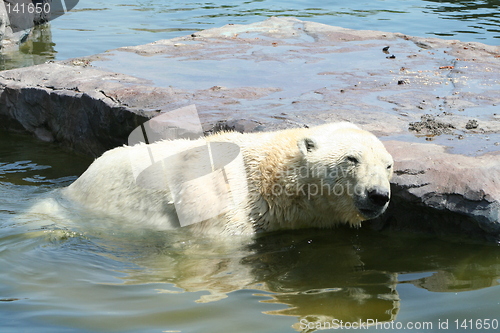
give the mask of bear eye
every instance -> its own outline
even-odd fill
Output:
[[[388,164],[387,167],[388,171],[389,170],[394,166],[392,164]]]
[[[353,156],[349,156],[348,155],[347,160],[350,162],[354,164],[359,164],[359,160],[355,157]]]

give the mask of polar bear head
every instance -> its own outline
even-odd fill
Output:
[[[386,210],[390,199],[390,181],[393,171],[393,159],[384,146],[374,135],[350,123],[335,123],[316,127],[297,140],[297,144],[302,157],[302,162],[301,183],[309,188],[310,199],[323,207],[318,207],[319,214],[330,214],[332,219],[338,219],[356,226],[363,220],[376,218]]]

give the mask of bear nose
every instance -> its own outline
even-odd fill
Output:
[[[384,206],[390,199],[390,195],[389,191],[377,188],[377,189],[370,190],[368,193],[368,197],[372,203],[378,206]]]

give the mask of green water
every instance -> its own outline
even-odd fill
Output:
[[[2,133],[0,141],[0,332],[276,332],[313,331],[316,327],[327,328],[334,324],[378,323],[370,331],[400,331],[401,327],[423,327],[417,332],[436,332],[446,322],[451,328],[458,324],[468,326],[486,322],[496,326],[500,317],[500,247],[450,242],[423,236],[379,233],[363,229],[306,230],[267,235],[252,241],[245,239],[192,239],[182,230],[161,232],[124,224],[118,220],[82,213],[61,201],[58,215],[50,204],[29,214],[32,205],[59,200],[58,189],[71,183],[91,161],[24,136]]]
[[[242,239],[192,239],[182,231],[160,232],[123,224],[119,221],[81,212],[59,198],[58,189],[68,185],[92,163],[90,159],[75,155],[26,136],[0,133],[0,332],[306,332],[340,323],[379,322],[370,331],[456,332],[497,331],[500,325],[500,247],[447,241],[417,235],[377,233],[366,229],[307,230],[268,235],[253,241]],[[240,1],[203,3],[170,1],[104,1],[89,0],[80,2],[74,11],[36,30],[35,35],[17,50],[4,51],[0,57],[1,68],[21,67],[46,61],[94,54],[116,47],[142,44],[230,23],[252,23],[273,15],[287,15],[347,28],[397,31],[412,35],[451,38],[497,45],[499,36],[498,1]],[[31,208],[42,203],[45,208],[29,214]]]

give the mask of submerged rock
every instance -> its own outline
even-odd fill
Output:
[[[94,56],[0,72],[0,128],[32,132],[39,139],[58,143],[88,155],[97,156],[106,150],[125,143],[132,130],[153,116],[195,103],[206,133],[222,130],[255,131],[308,126],[343,120],[352,121],[382,137],[396,161],[391,208],[383,219],[371,222],[372,227],[421,231],[444,235],[462,235],[496,241],[500,239],[499,205],[500,123],[497,108],[500,99],[497,74],[500,70],[499,48],[478,43],[467,43],[373,31],[357,31],[289,18],[271,18],[262,22],[246,25],[229,25],[177,38],[134,47],[125,47]]]

